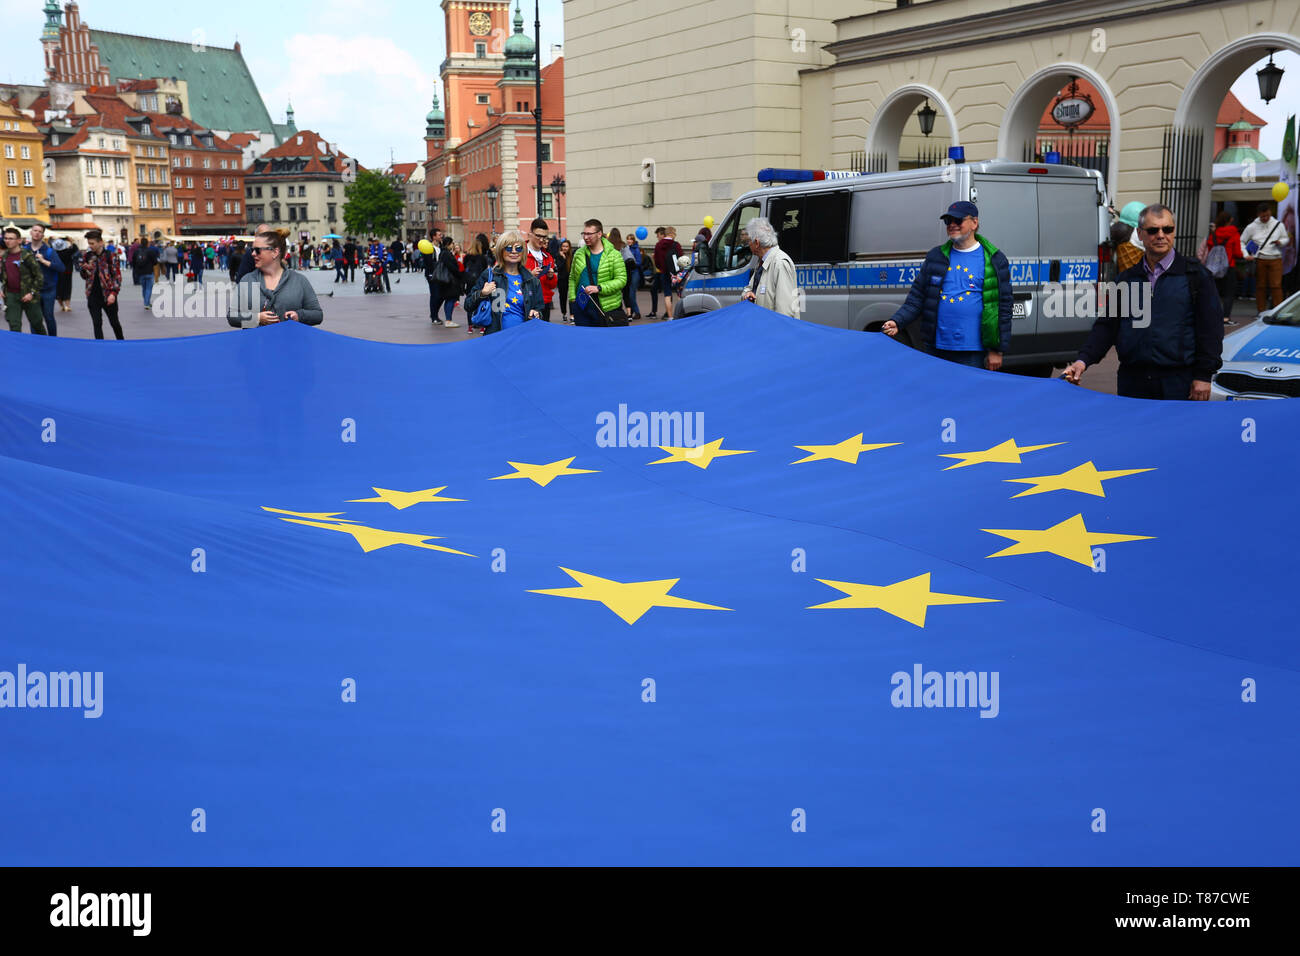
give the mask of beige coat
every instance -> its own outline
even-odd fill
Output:
[[[763,273],[755,292],[755,304],[796,319],[800,318],[801,297],[798,289],[795,267],[789,256],[776,246],[767,251],[763,263]]]

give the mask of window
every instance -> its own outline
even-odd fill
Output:
[[[796,263],[837,263],[847,261],[848,228],[851,194],[846,192],[814,193],[803,196],[786,196],[774,198],[770,206],[770,219],[778,234],[779,247]]]
[[[97,204],[96,199],[96,190],[88,190],[88,204],[93,206]]]
[[[26,212],[29,214],[35,214],[34,201],[34,197],[28,196],[25,201],[26,201]]]
[[[550,162],[552,159],[552,143],[544,141],[541,145],[541,160],[544,162]]]
[[[280,205],[277,201],[270,204],[271,222],[280,222]]]
[[[210,215],[214,213],[214,202],[210,200],[205,202],[205,212]]]
[[[482,42],[475,42],[475,54],[476,58],[486,58],[486,43]]]
[[[228,188],[227,183],[227,178],[222,176],[221,183],[221,188],[224,190]]]
[[[193,183],[194,183],[193,177],[185,176],[186,186],[187,189],[193,189],[194,187]]]
[[[10,212],[15,215],[19,213],[18,197],[14,196],[9,197]]]
[[[211,188],[212,181],[210,177],[205,177],[203,180],[203,188],[206,190],[210,190]]]
[[[155,166],[151,165],[147,167],[147,179],[150,184],[156,183],[157,179]]]
[[[138,192],[139,208],[144,209],[148,209],[147,202],[147,198],[144,192]]]
[[[327,196],[332,197],[335,195],[335,187],[332,185],[327,185]]]
[[[227,160],[222,158],[219,162],[219,168],[223,169],[227,169]]]
[[[120,206],[124,206],[128,205],[128,202],[125,191],[119,190],[116,194],[117,200],[116,205]]]
[[[553,209],[553,199],[551,191],[543,190],[541,197],[540,210],[539,217],[546,219],[554,218]]]
[[[155,147],[151,145],[146,147],[146,157],[155,157]]]
[[[239,214],[241,210],[241,203],[238,201],[234,201],[233,206],[233,211],[235,214]]]
[[[183,178],[177,175],[174,179],[174,188],[182,188],[183,184]]]
[[[114,175],[118,178],[125,178],[125,165],[124,161],[119,159],[120,160],[114,160]]]
[[[248,207],[249,219],[250,222],[260,222],[264,221],[264,208],[261,206],[253,206]],[[238,208],[236,208],[235,212],[238,212]]]
[[[146,122],[141,124],[141,131],[142,135],[151,135],[151,124]]]
[[[164,209],[170,209],[171,207],[170,194],[164,193],[162,196],[162,205]]]
[[[259,186],[255,188],[255,194],[256,198],[262,198],[263,193],[262,192],[262,188],[263,187]]]
[[[160,207],[159,196],[158,192],[149,192],[150,202],[150,208],[156,209]]]
[[[188,146],[192,146],[193,142],[192,135],[188,134],[184,134],[184,145]]]
[[[56,133],[51,133],[51,145],[56,146],[60,144],[60,134]]]
[[[270,186],[270,194],[272,198],[277,198],[279,194],[278,191],[278,186]]]
[[[327,221],[332,223],[337,221],[336,208],[336,204],[331,203],[327,205]]]
[[[231,201],[223,201],[223,213],[229,215],[231,212]]]
[[[740,207],[724,224],[717,234],[705,261],[708,271],[723,272],[744,268],[748,266],[752,257],[745,230],[749,222],[760,214],[760,206],[755,203]]]
[[[109,176],[109,163],[107,159],[99,159],[99,167],[100,175],[105,176]]]
[[[202,166],[204,169],[208,169],[212,168],[211,158],[205,157],[202,161]]]
[[[178,156],[173,156],[172,163],[174,167],[181,167],[181,158]]]
[[[144,167],[140,166],[136,166],[137,179],[137,183],[144,183]]]
[[[184,157],[184,165],[187,167],[192,167],[193,163],[192,162],[192,157],[188,155]]]
[[[121,151],[122,147],[122,141],[118,138],[114,138],[112,141],[112,149]],[[102,139],[101,144],[102,146]]]
[[[293,205],[289,205],[288,210],[288,217],[290,222],[293,222],[297,220],[297,207]]]
[[[31,159],[31,154],[30,147],[26,145],[22,145],[20,149],[20,158],[25,159]]]
[[[489,102],[489,94],[484,93],[476,94],[476,103],[480,105],[487,105]]]
[[[195,202],[191,200],[192,201],[188,201],[188,212],[192,214],[195,212]]]
[[[94,176],[96,173],[97,167],[94,159],[87,158],[86,161],[86,169],[87,175]]]
[[[31,169],[23,169],[23,186],[34,186],[33,174]]]
[[[11,186],[16,186],[18,182],[16,170],[10,167],[7,171],[7,183]]]
[[[100,135],[97,140],[98,147],[101,149],[105,148],[105,138]]]

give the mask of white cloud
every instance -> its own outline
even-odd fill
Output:
[[[424,159],[423,116],[433,91],[434,71],[388,38],[366,35],[346,37],[317,33],[293,35],[284,42],[284,56],[274,74],[263,74],[263,82],[271,81],[265,92],[274,119],[281,121],[284,102],[292,101],[297,125],[317,132],[366,166],[373,168],[388,164],[388,147],[392,145],[398,162]]]

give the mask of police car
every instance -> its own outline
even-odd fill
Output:
[[[1225,337],[1223,345],[1223,366],[1214,376],[1211,383],[1211,399],[1226,400],[1261,399],[1300,397],[1300,293],[1296,293],[1272,310],[1262,313],[1256,321]]]
[[[1074,360],[1095,319],[1095,311],[1056,307],[1064,300],[1048,287],[1064,283],[1095,287],[1106,252],[1109,226],[1104,187],[1098,171],[1056,164],[1028,164],[994,160],[873,174],[840,171],[765,169],[757,177],[765,185],[738,198],[690,273],[676,316],[697,315],[738,302],[754,267],[744,226],[757,215],[768,218],[778,233],[779,247],[792,257],[804,299],[802,319],[852,331],[878,331],[905,299],[929,249],[947,240],[940,216],[955,200],[973,201],[980,209],[980,232],[1009,258],[1013,288],[1013,326],[1011,347],[1004,359],[1004,368],[1044,376]],[[919,321],[898,336],[918,347]],[[1070,306],[1088,296],[1069,297]]]

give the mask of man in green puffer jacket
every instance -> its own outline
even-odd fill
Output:
[[[21,234],[17,228],[11,226],[4,229],[3,274],[6,318],[11,331],[22,332],[22,316],[26,314],[33,334],[46,334],[40,297],[43,281],[43,273],[33,254],[22,247]]]
[[[627,282],[627,272],[622,256],[604,236],[603,224],[598,220],[589,218],[584,224],[582,235],[584,243],[574,255],[570,271],[568,294],[570,303],[575,303],[581,291],[598,303],[601,309],[607,312],[613,311],[622,314],[622,292]],[[587,311],[574,304],[572,312],[576,325],[592,326],[598,324]]]

